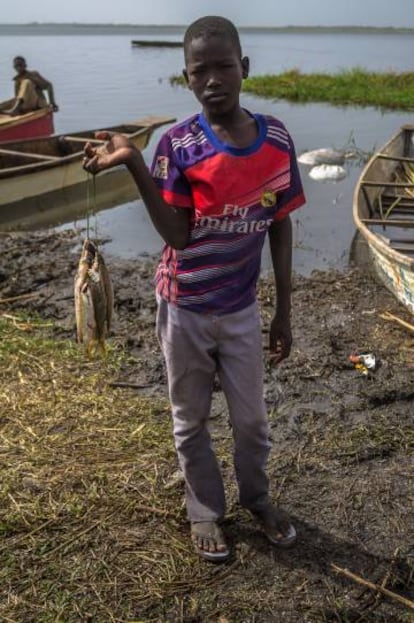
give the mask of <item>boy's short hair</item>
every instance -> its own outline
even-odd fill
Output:
[[[223,17],[217,16],[205,16],[194,21],[187,29],[184,36],[184,54],[186,58],[188,48],[192,40],[198,38],[203,38],[208,39],[209,37],[218,36],[228,39],[236,48],[239,55],[242,56],[241,44],[238,31],[234,24],[229,20]]]

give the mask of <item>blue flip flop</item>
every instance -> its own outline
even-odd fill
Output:
[[[257,512],[252,511],[253,516],[257,519],[261,526],[263,531],[267,538],[273,545],[286,548],[292,546],[296,541],[297,537],[297,533],[295,528],[288,518],[285,512],[277,508],[276,506],[270,504],[260,512],[256,511]],[[284,530],[285,534],[283,534],[281,530],[278,530],[277,525],[279,523],[287,525],[287,530]],[[276,537],[274,536],[275,532],[279,532],[280,536]],[[265,512],[267,515],[267,522],[264,516]]]
[[[279,547],[283,547],[287,548],[293,545],[296,541],[297,537],[297,533],[295,527],[290,523],[287,534],[279,538],[275,538],[269,534],[265,527],[263,525],[263,530],[268,540],[274,545]]]
[[[196,553],[202,558],[211,562],[224,562],[229,558],[230,552],[225,541],[224,535],[215,521],[207,521],[203,522],[191,522],[191,536]],[[216,542],[216,545],[221,544],[226,548],[224,550],[211,552],[200,547],[199,542],[201,539],[205,539]]]

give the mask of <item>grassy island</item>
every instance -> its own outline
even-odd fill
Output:
[[[298,103],[325,102],[340,106],[354,105],[361,106],[372,106],[385,109],[414,110],[414,72],[370,72],[358,67],[341,71],[336,74],[318,73],[303,73],[297,69],[292,69],[279,74],[251,76],[243,82],[243,91],[265,98],[282,99]],[[174,75],[171,79],[172,84],[184,84],[183,79]]]

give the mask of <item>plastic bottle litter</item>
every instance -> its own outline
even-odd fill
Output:
[[[375,371],[378,363],[376,358],[373,353],[352,353],[349,357],[350,362],[354,364],[355,369],[358,369],[363,375],[368,375],[369,371]]]

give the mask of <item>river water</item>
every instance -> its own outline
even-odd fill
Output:
[[[0,30],[0,100],[12,96],[12,58],[18,54],[26,57],[29,68],[36,69],[53,83],[60,112],[55,115],[55,130],[60,133],[107,126],[151,115],[166,115],[182,119],[198,110],[198,104],[190,92],[180,87],[171,87],[169,80],[171,75],[180,73],[183,65],[182,48],[138,48],[130,45],[133,38],[179,39],[183,31],[175,27],[160,33],[155,29],[132,29],[122,33],[109,29],[91,31],[80,27],[69,34],[62,28],[51,28],[47,34],[35,35],[2,26]],[[241,32],[243,52],[250,57],[251,75],[275,73],[295,67],[307,72],[333,72],[357,66],[376,71],[412,71],[413,35],[392,33],[342,33],[310,32],[304,33]],[[336,107],[324,104],[292,104],[242,95],[242,105],[253,111],[271,113],[283,120],[293,137],[297,153],[322,147],[344,148],[348,145],[362,152],[370,152],[381,145],[404,123],[414,121],[414,113],[384,112],[374,108]],[[347,162],[348,177],[340,182],[317,182],[308,177],[308,167],[300,166],[308,204],[293,214],[294,232],[294,268],[307,275],[314,269],[343,268],[347,265],[349,252],[355,229],[352,220],[352,192],[361,169],[358,159]],[[112,239],[105,247],[107,254],[128,258],[159,251],[162,243],[152,226],[140,199],[126,201],[123,196],[117,205],[98,212],[93,224],[99,236]],[[59,218],[59,227],[82,227],[86,224],[77,211],[77,219],[65,204]],[[158,129],[144,153],[147,163],[151,161],[154,149],[163,129]],[[263,255],[263,269],[269,268],[269,256],[266,248]],[[29,226],[40,226],[35,220]]]

